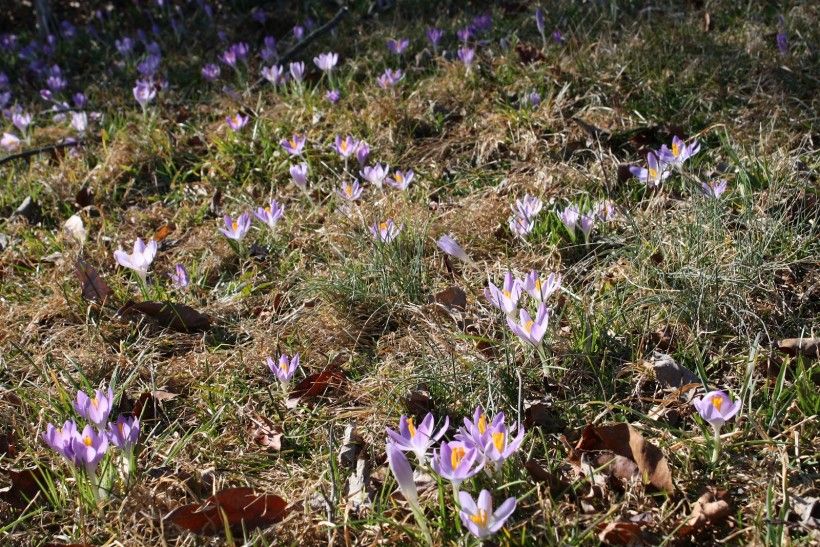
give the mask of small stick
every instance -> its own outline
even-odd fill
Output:
[[[17,159],[23,159],[45,152],[66,148],[76,147],[81,145],[85,142],[82,140],[72,140],[29,149],[15,154],[11,154],[4,157],[0,158],[0,165],[10,162]]]

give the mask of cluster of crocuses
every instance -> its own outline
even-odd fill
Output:
[[[518,424],[506,425],[503,411],[491,419],[479,405],[471,418],[464,418],[463,427],[459,428],[451,441],[442,441],[437,450],[432,448],[448,433],[449,421],[446,417],[443,426],[436,431],[432,414],[428,413],[420,424],[416,425],[412,417],[401,416],[398,431],[387,428],[387,453],[389,466],[420,527],[430,541],[423,510],[419,502],[413,469],[405,453],[413,453],[419,470],[428,468],[452,484],[460,519],[472,534],[481,539],[488,537],[498,531],[515,509],[516,499],[511,496],[493,511],[490,491],[482,490],[476,499],[466,492],[460,490],[463,483],[471,479],[483,470],[491,479],[500,477],[504,463],[519,449],[524,437],[524,429]]]
[[[516,200],[513,210],[513,216],[509,219],[508,224],[511,231],[514,235],[523,239],[533,231],[535,224],[535,218],[542,209],[543,205],[542,201],[536,197],[527,194],[521,199]]]
[[[651,188],[656,188],[672,174],[673,170],[678,169],[690,158],[699,152],[700,144],[697,140],[687,143],[675,135],[670,148],[663,144],[660,150],[653,150],[648,153],[646,159],[647,163],[646,167],[636,166],[630,166],[630,173]]]
[[[582,212],[581,207],[575,204],[569,204],[562,211],[557,212],[558,217],[565,227],[572,241],[576,241],[576,229],[581,231],[583,235],[585,244],[588,244],[591,236],[596,227],[599,222],[605,223],[613,220],[618,216],[614,204],[611,200],[603,200],[596,203],[590,208]]]
[[[522,340],[536,348],[541,348],[547,330],[552,309],[546,305],[550,297],[560,289],[562,280],[560,274],[551,273],[544,278],[537,270],[533,270],[522,280],[515,278],[510,271],[505,274],[504,281],[501,288],[490,282],[484,292],[485,296],[490,303],[505,314],[507,323],[512,332]],[[523,293],[528,294],[538,306],[534,320],[526,307],[518,308]]]
[[[250,229],[251,225],[251,220],[250,213],[245,212],[234,218],[229,215],[224,216],[223,221],[225,226],[219,228],[220,232],[231,241],[239,242],[246,236]],[[271,198],[266,206],[262,207],[258,207],[254,215],[260,222],[272,230],[274,230],[277,224],[284,214],[284,205]]]
[[[139,419],[133,416],[121,415],[113,422],[108,421],[114,402],[113,391],[109,388],[107,392],[95,390],[93,398],[82,391],[78,391],[73,406],[78,415],[88,423],[81,429],[75,420],[67,420],[60,428],[48,423],[43,438],[45,443],[79,469],[84,471],[98,500],[104,497],[104,492],[99,488],[101,484],[97,471],[100,463],[108,452],[109,444],[119,448],[127,466],[129,478],[135,469],[134,450],[139,437],[140,427]]]
[[[145,285],[149,268],[155,257],[157,252],[157,244],[156,240],[152,239],[146,244],[141,238],[137,238],[133,246],[132,253],[128,253],[120,248],[114,252],[114,258],[119,265],[134,271],[140,279],[143,285]],[[188,272],[184,265],[180,264],[176,264],[174,272],[168,274],[173,286],[180,289],[187,287],[190,281]]]

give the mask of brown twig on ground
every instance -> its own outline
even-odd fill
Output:
[[[76,147],[81,145],[85,142],[81,140],[75,140],[56,143],[26,150],[15,154],[11,154],[4,157],[0,158],[0,165],[10,162],[17,159],[23,159],[45,152],[66,148]]]

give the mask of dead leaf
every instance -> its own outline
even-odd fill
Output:
[[[527,430],[537,426],[547,433],[556,433],[564,431],[566,424],[559,414],[555,409],[550,401],[534,401],[525,403],[525,414],[524,425]]]
[[[778,343],[778,349],[785,354],[792,356],[801,356],[814,359],[820,358],[820,338],[814,337],[812,338],[793,338],[780,340]]]
[[[519,58],[519,61],[523,64],[530,64],[542,61],[546,59],[542,52],[534,46],[520,41],[515,47],[515,50]]]
[[[222,196],[222,192],[220,188],[217,188],[214,193],[210,201],[209,206],[209,213],[214,216],[220,216],[221,212]]]
[[[75,196],[75,202],[79,208],[83,208],[94,204],[94,192],[89,186],[84,186],[79,190]]]
[[[537,482],[544,483],[550,491],[553,497],[557,496],[571,486],[566,480],[562,479],[558,473],[549,471],[542,466],[538,461],[530,459],[525,462],[524,466],[531,478]]]
[[[345,376],[339,368],[332,364],[320,372],[309,376],[300,382],[290,393],[285,406],[290,409],[296,407],[302,399],[323,395],[326,391],[340,387],[345,382]]]
[[[48,471],[42,468],[34,468],[18,471],[9,469],[1,471],[10,479],[11,487],[4,491],[0,492],[0,498],[10,504],[16,507],[24,507],[52,480]]]
[[[638,431],[628,424],[621,423],[613,425],[601,426],[588,425],[583,431],[581,437],[570,456],[577,458],[587,452],[602,451],[608,451],[615,455],[620,456],[637,466],[638,471],[642,479],[656,488],[670,494],[674,492],[674,487],[669,467],[663,453],[656,447],[645,440]],[[628,476],[626,462],[613,462],[615,472],[621,477]]]
[[[154,241],[160,242],[167,238],[176,228],[175,223],[170,222],[161,226],[156,231],[153,237]]]
[[[377,490],[371,484],[371,480],[372,462],[366,453],[362,453],[359,458],[355,461],[355,471],[348,479],[346,486],[347,506],[347,510],[360,518],[364,511],[372,507],[372,500]]]
[[[272,452],[277,452],[281,450],[282,446],[282,439],[284,435],[281,426],[274,424],[269,420],[262,416],[254,414],[250,418],[253,424],[249,424],[249,434],[254,443]]]
[[[161,410],[164,403],[177,397],[177,394],[162,390],[156,390],[148,392],[143,392],[137,399],[130,413],[139,418],[144,425],[155,423],[161,418]]]
[[[103,305],[107,299],[113,292],[94,268],[81,259],[77,259],[75,266],[75,273],[81,283],[82,291],[82,297],[87,300]]]
[[[226,522],[234,534],[242,534],[243,529],[249,530],[270,525],[282,520],[287,513],[287,503],[281,497],[271,494],[257,494],[252,488],[241,487],[222,490],[201,503],[194,503],[178,508],[166,516],[164,520],[199,535],[216,535],[223,531]]]
[[[416,418],[419,424],[424,416],[433,410],[434,404],[429,392],[425,390],[418,389],[410,392],[403,400],[404,406],[407,410],[408,414]]]
[[[357,461],[361,452],[365,446],[365,440],[357,431],[355,422],[346,426],[338,457],[341,466],[347,468],[353,468]]]
[[[670,355],[663,353],[655,352],[650,363],[654,372],[657,381],[663,387],[679,388],[692,383],[699,383],[699,378],[690,370],[676,362]]]
[[[636,547],[645,545],[641,526],[637,523],[626,521],[617,521],[606,524],[602,523],[598,528],[602,528],[598,536],[600,541],[609,545],[624,545]]]
[[[715,526],[725,520],[731,514],[731,507],[726,499],[728,493],[724,490],[718,490],[711,488],[695,502],[691,515],[679,529],[678,532],[679,537],[686,537],[697,533],[709,526]]]
[[[211,326],[209,317],[186,305],[172,302],[137,302],[129,301],[118,311],[119,315],[127,314],[130,310],[135,310],[153,319],[161,326],[180,332],[192,332],[208,330]]]
[[[811,529],[816,529],[820,528],[820,499],[814,497],[789,495],[789,503],[791,511],[798,517],[801,524]]]
[[[64,230],[68,236],[81,246],[85,243],[87,237],[87,233],[82,218],[78,215],[74,213],[63,225]]]
[[[463,311],[466,309],[467,299],[465,291],[459,287],[451,286],[435,294],[433,298],[434,302],[442,305],[451,310]]]

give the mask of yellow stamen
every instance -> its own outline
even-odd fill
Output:
[[[673,156],[678,157],[679,155],[681,150],[677,143],[674,143],[673,141],[672,148],[672,152]]]
[[[346,152],[348,148],[348,142],[345,140],[341,141],[340,142],[340,149],[342,152]]]
[[[462,447],[456,447],[452,449],[451,456],[451,466],[453,469],[457,468],[461,461],[464,457],[466,453],[465,449]]]
[[[346,185],[344,189],[345,193],[348,197],[352,197],[353,195],[353,187],[349,185]]]
[[[658,173],[657,170],[654,169],[649,167],[648,172],[651,178],[657,178]]]
[[[232,229],[235,233],[238,229],[238,222],[234,220],[232,223]]]
[[[271,210],[270,206],[268,206],[264,208],[265,212],[268,214],[272,213],[271,212]]]
[[[487,419],[485,414],[481,414],[477,422],[479,433],[483,435],[486,431],[487,427]]]
[[[505,438],[505,434],[502,432],[495,432],[492,436],[493,441],[494,445],[499,452],[503,451],[504,447]]]
[[[539,278],[535,280],[535,290],[539,292],[541,291],[541,288],[542,284],[540,278]]]
[[[290,146],[295,149],[298,146],[296,141],[293,139],[292,138],[289,142]]]
[[[511,298],[511,292],[507,290],[502,290],[502,294],[507,298]]]
[[[122,422],[118,424],[118,427],[121,435],[125,434],[124,433],[124,425]]]
[[[723,403],[723,398],[719,397],[713,397],[711,401],[714,408],[719,412]]]
[[[403,182],[404,181],[404,177],[403,175],[399,173],[395,173],[394,176],[394,180],[399,183]]]
[[[412,439],[415,437],[417,431],[415,425],[414,427],[413,418],[411,417],[412,418],[408,418],[406,422],[408,430]]]
[[[99,404],[97,397],[95,397],[91,399],[91,404],[95,407],[93,408],[97,408]]]
[[[386,231],[388,226],[386,222],[383,222],[379,224],[379,227],[380,231]]]
[[[485,510],[479,509],[477,513],[470,516],[470,520],[480,527],[486,527],[488,522],[488,516]]]
[[[523,326],[523,329],[528,333],[530,333],[532,328],[534,324],[534,321],[530,320],[531,321],[527,321]]]
[[[93,442],[90,436],[85,436],[83,439],[83,443],[87,446],[92,446]]]

